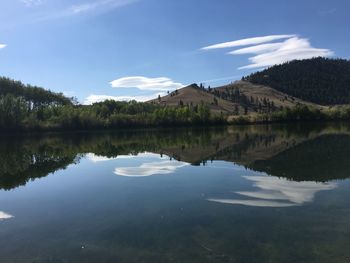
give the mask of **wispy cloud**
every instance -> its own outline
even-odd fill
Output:
[[[326,57],[331,56],[335,53],[328,49],[316,48],[312,46],[308,39],[299,37],[293,34],[294,35],[277,35],[244,39],[214,45],[202,48],[206,50],[211,49],[225,48],[243,46],[249,46],[244,48],[234,50],[228,53],[231,55],[238,55],[253,54],[253,56],[249,58],[250,64],[239,68],[240,69],[262,68],[278,64],[297,59],[306,59],[319,56]],[[281,39],[286,39],[281,42],[272,42]]]
[[[2,49],[6,47],[8,45],[4,44],[1,44],[0,42],[0,49]]]
[[[212,198],[207,200],[210,201],[229,204],[236,204],[249,206],[268,207],[286,207],[300,205],[313,201],[315,194],[320,191],[331,190],[338,186],[334,183],[301,182],[294,182],[281,178],[266,176],[243,176],[243,178],[253,182],[253,186],[261,189],[257,191],[237,191],[235,193],[244,197],[254,198],[252,199],[220,199]]]
[[[234,75],[232,76],[222,77],[220,78],[210,79],[199,81],[199,83],[203,83],[205,84],[215,82],[226,80],[236,80],[242,77],[239,75]]]
[[[136,1],[138,0],[100,0],[98,1],[94,1],[71,6],[67,11],[67,14],[71,14],[71,15],[84,13],[95,10],[100,9],[112,9],[120,7],[131,3]]]
[[[331,15],[337,12],[337,9],[335,8],[331,8],[329,9],[321,10],[320,9],[319,14],[323,16],[326,15]]]
[[[226,42],[212,45],[201,48],[203,50],[218,49],[235,47],[239,46],[243,46],[259,44],[274,41],[276,40],[290,38],[296,36],[294,35],[271,35],[267,36],[264,36],[249,38]]]
[[[21,2],[27,6],[28,6],[28,7],[42,4],[44,1],[45,0],[20,0],[20,2]]]
[[[229,54],[234,54],[232,55],[240,54],[257,53],[255,54],[264,53],[268,51],[272,51],[277,49],[283,46],[283,43],[269,43],[267,44],[262,44],[249,47],[235,50],[228,53]]]
[[[87,97],[83,103],[85,105],[90,105],[94,103],[106,101],[104,100],[126,101],[130,101],[134,100],[142,102],[151,100],[158,97],[158,95],[163,96],[167,94],[164,92],[160,92],[153,94],[149,95],[125,96],[120,96],[102,95],[98,95],[92,94]]]
[[[60,10],[56,10],[55,12],[51,12],[44,16],[38,18],[38,21],[42,21],[61,18],[74,16],[86,14],[98,14],[106,12],[128,5],[140,0],[95,0],[93,1],[85,1],[78,4],[71,5],[67,7]]]
[[[184,85],[180,83],[176,82],[175,82],[169,78],[165,77],[150,78],[142,76],[131,76],[129,77],[125,77],[114,80],[110,82],[111,86],[115,88],[137,88],[141,90],[146,90],[165,91],[169,91],[177,89],[183,87]]]

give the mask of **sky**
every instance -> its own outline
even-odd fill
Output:
[[[128,100],[133,99],[144,101],[192,83],[203,83],[212,87],[228,83],[239,79],[243,76],[261,69],[290,60],[308,58],[319,56],[329,57],[350,58],[350,35],[347,30],[350,23],[350,0],[265,0],[120,0],[0,0],[0,75],[75,97],[82,103],[87,104],[106,99]]]

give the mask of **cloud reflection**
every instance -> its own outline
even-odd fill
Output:
[[[4,212],[0,211],[0,220],[4,220],[8,219],[13,218],[13,216]]]
[[[93,154],[95,153],[89,153],[85,155],[86,158],[92,162],[96,163],[99,162],[109,161],[119,159],[123,159],[142,158],[153,158],[162,159],[169,158],[165,156],[161,157],[160,156],[159,154],[144,152],[145,153],[140,153],[136,155],[119,155],[116,157],[109,157]]]
[[[174,173],[176,169],[189,165],[187,163],[175,161],[166,160],[164,161],[160,161],[154,162],[144,163],[139,166],[131,167],[120,167],[115,169],[114,173],[118,175],[132,177],[141,177],[154,175],[159,174],[169,174]]]
[[[93,153],[86,154],[86,158],[90,161],[94,163],[103,162],[107,161],[128,159],[128,162],[132,162],[132,166],[128,166],[115,168],[114,173],[121,176],[136,177],[142,177],[154,175],[159,174],[169,174],[173,173],[178,169],[185,166],[189,165],[188,163],[174,160],[171,160],[169,156],[152,153],[148,152],[144,152],[136,155],[120,155],[116,157],[109,158],[109,157],[97,155]],[[134,163],[142,163],[138,165],[134,165]]]
[[[243,197],[249,197],[254,199],[218,199],[212,198],[207,200],[209,201],[230,204],[235,204],[248,206],[267,207],[287,207],[299,205],[313,201],[315,194],[320,191],[331,190],[338,186],[334,183],[303,182],[296,182],[281,178],[266,176],[244,176],[242,177],[253,182],[253,186],[261,189],[257,191],[239,191],[233,192]]]

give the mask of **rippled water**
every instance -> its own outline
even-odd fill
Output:
[[[350,127],[344,124],[320,125],[304,125],[229,127],[194,129],[162,130],[140,130],[109,133],[91,133],[57,134],[15,137],[0,136],[0,262],[7,262],[350,262],[350,180]]]

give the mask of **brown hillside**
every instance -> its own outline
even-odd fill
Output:
[[[194,84],[188,86],[173,92],[159,99],[156,98],[148,102],[160,104],[166,106],[192,105],[193,106],[200,104],[202,102],[209,106],[212,113],[216,114],[225,113],[234,115],[247,113],[252,114],[260,112],[270,112],[282,108],[289,107],[291,108],[299,104],[316,107],[322,109],[324,106],[305,101],[286,94],[269,87],[261,85],[256,85],[246,81],[237,81],[231,84],[211,89],[210,91],[201,88]],[[240,96],[236,97],[231,97],[238,89]]]
[[[213,113],[221,113],[219,112],[228,113],[233,112],[235,104],[229,101],[220,98],[215,96],[214,94],[210,93],[205,90],[199,88],[196,84],[193,84],[173,92],[161,98],[160,100],[157,98],[150,101],[152,103],[160,103],[161,105],[174,106],[179,106],[182,100],[183,105],[192,105],[194,106],[199,104],[202,102],[208,105]],[[214,97],[217,101],[217,105],[216,105]]]

